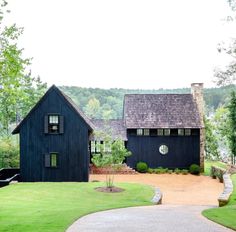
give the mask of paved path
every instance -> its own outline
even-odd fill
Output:
[[[209,208],[209,206],[195,206],[167,205],[159,205],[157,206],[134,207],[130,208],[118,209],[105,211],[92,214],[83,217],[74,223],[67,231],[68,232],[134,232],[159,231],[164,232],[229,232],[234,230],[228,229],[210,221],[205,218],[201,215],[201,211],[205,209]]]

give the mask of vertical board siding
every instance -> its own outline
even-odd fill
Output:
[[[194,163],[200,165],[200,139],[199,135],[191,136],[138,136],[129,134],[129,129],[128,131],[128,137],[127,148],[132,152],[132,156],[127,158],[127,164],[134,168],[138,162],[142,161],[147,163],[149,167],[154,168],[160,167],[169,168],[189,168],[190,165]],[[168,153],[165,155],[160,154],[159,148],[162,144],[168,146]]]
[[[20,168],[22,181],[88,181],[88,126],[84,121],[68,104],[63,97],[54,90],[52,90],[25,122],[20,129]],[[45,134],[45,128],[44,126],[45,116],[51,113],[57,113],[63,116],[64,130],[63,134]],[[54,168],[45,167],[45,154],[49,154],[51,152],[58,152],[58,167]]]

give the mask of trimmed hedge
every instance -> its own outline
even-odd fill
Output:
[[[192,164],[189,169],[189,171],[191,174],[198,175],[200,174],[200,166],[196,164]]]
[[[143,162],[138,162],[136,165],[136,170],[141,173],[146,173],[148,171],[148,167],[147,163]]]

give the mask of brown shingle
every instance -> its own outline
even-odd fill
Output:
[[[98,140],[102,141],[104,138],[103,134],[99,132],[102,132],[111,136],[112,139],[115,140],[120,139],[127,142],[126,129],[124,125],[124,121],[122,119],[120,120],[107,120],[97,119],[93,119],[92,122],[95,127],[95,135],[94,135],[89,139],[94,140]],[[99,133],[96,134],[96,131]]]
[[[125,95],[124,102],[124,120],[126,128],[201,128],[200,118],[196,103],[195,103],[191,94],[129,94]]]

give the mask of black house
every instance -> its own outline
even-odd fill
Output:
[[[93,129],[92,123],[69,98],[56,87],[52,86],[18,126],[14,129],[13,134],[20,133],[20,173],[22,181],[88,181],[89,171],[89,153],[88,149],[89,145],[89,137]]]
[[[18,126],[14,129],[13,134],[20,133],[20,173],[22,181],[88,181],[90,157],[94,153],[99,153],[96,144],[104,144],[104,149],[108,152],[110,152],[109,144],[106,144],[104,138],[93,133],[95,131],[101,131],[105,132],[110,131],[112,140],[122,139],[126,147],[132,152],[132,156],[128,157],[126,161],[129,166],[135,167],[137,162],[142,161],[147,162],[150,167],[186,168],[194,163],[199,164],[203,169],[204,159],[204,135],[203,112],[203,84],[199,83],[193,83],[191,94],[136,94],[126,95],[124,101],[124,112],[123,119],[119,120],[90,120],[75,104],[71,99],[59,90],[56,86],[52,86]]]

